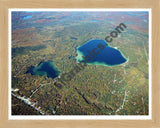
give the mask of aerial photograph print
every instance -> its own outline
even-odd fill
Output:
[[[16,9],[10,9],[10,58],[10,83],[9,87],[10,103],[9,112],[10,110],[10,116],[16,117],[17,116],[52,116],[50,117],[59,116],[87,116],[104,116],[108,117],[121,116],[149,116],[150,110],[150,70],[150,45],[149,24],[150,22],[148,10],[104,10],[85,10],[81,9],[77,10],[60,10],[37,10],[30,9],[26,10]]]

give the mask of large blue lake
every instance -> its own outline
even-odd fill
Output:
[[[122,64],[126,62],[127,61],[120,51],[116,49],[109,46],[108,45],[104,40],[99,40],[95,39],[97,40],[91,40],[89,41],[83,45],[77,48],[77,50],[78,56],[76,57],[77,61],[77,62],[86,61],[88,65],[89,64],[100,65],[109,66],[113,66]]]
[[[46,61],[48,62],[44,62],[40,63],[38,67],[31,66],[27,72],[25,73],[31,73],[31,75],[41,75],[39,76],[47,75],[47,77],[55,78],[56,77],[60,74],[59,73],[58,69],[54,66],[53,61]]]

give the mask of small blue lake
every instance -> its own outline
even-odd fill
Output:
[[[98,22],[98,20],[91,19],[93,20],[90,21],[94,22]]]
[[[60,74],[59,73],[58,69],[54,66],[53,61],[47,61],[49,62],[44,62],[40,63],[38,67],[31,66],[27,72],[25,73],[31,73],[31,75],[41,75],[39,76],[47,75],[47,77],[55,78],[56,77]]]
[[[23,19],[29,19],[33,17],[31,16],[27,16],[23,17]]]
[[[77,62],[83,62],[83,61],[87,62],[87,64],[101,65],[108,66],[112,66],[119,65],[126,62],[127,61],[120,51],[116,49],[109,46],[108,45],[104,40],[100,40],[96,39],[95,40],[91,40],[76,49],[78,54],[77,58],[76,56]]]

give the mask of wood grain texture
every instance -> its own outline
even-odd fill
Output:
[[[1,85],[0,92],[0,128],[29,128],[27,127],[34,128],[42,128],[44,127],[49,128],[53,127],[60,128],[80,128],[84,127],[91,128],[98,127],[107,128],[105,127],[114,128],[130,127],[133,128],[137,127],[144,128],[160,128],[160,49],[159,51],[160,45],[160,1],[158,0],[101,0],[0,0],[0,87]],[[152,120],[92,120],[58,120],[60,121],[54,120],[20,120],[22,121],[14,120],[8,120],[8,9],[11,8],[152,8],[152,95]]]

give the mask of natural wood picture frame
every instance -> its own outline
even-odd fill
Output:
[[[47,0],[33,1],[28,1],[22,0],[24,1],[16,0],[12,1],[10,0],[6,1],[2,0],[0,2],[0,60],[0,83],[1,87],[0,92],[0,97],[1,101],[0,108],[0,127],[4,128],[13,127],[19,128],[24,127],[62,127],[146,127],[151,127],[156,128],[160,127],[160,117],[159,119],[160,113],[160,92],[159,83],[160,85],[159,74],[160,69],[159,66],[159,52],[158,48],[159,48],[158,42],[160,41],[159,33],[160,24],[159,26],[160,18],[159,16],[160,12],[160,0],[147,0],[137,1],[139,0],[131,1],[124,0],[108,1],[110,0],[102,1],[98,1],[90,0],[92,1],[75,0],[71,1],[61,0],[55,0],[51,1]],[[9,99],[8,94],[8,63],[9,65],[8,58],[8,44],[9,40],[8,35],[8,19],[9,21],[8,14],[9,8],[98,8],[134,8],[151,8],[152,10],[152,67],[152,110],[152,119],[150,120],[112,120],[19,120],[9,120],[8,115],[9,115],[8,110],[9,103],[8,100]]]

